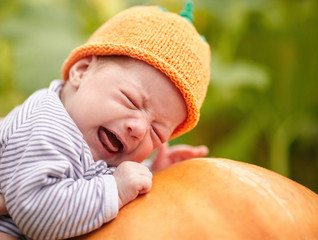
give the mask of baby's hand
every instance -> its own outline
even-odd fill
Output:
[[[2,194],[0,194],[0,215],[4,215],[8,214],[8,211],[7,211],[4,198]]]
[[[192,158],[203,157],[207,155],[209,151],[207,147],[203,145],[201,146],[196,147],[188,145],[176,145],[169,148],[168,144],[164,142],[158,149],[158,151],[156,155],[153,160],[151,169],[153,172],[161,170],[166,168],[177,162],[183,161]]]
[[[125,205],[136,198],[139,194],[143,194],[149,192],[151,188],[152,184],[152,174],[149,169],[145,166],[139,163],[129,161],[125,161],[120,164],[116,169],[113,175],[115,178],[117,184],[119,199],[119,209]]]

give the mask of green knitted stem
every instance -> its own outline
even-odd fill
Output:
[[[191,0],[186,0],[185,5],[183,11],[182,11],[178,14],[183,17],[189,21],[191,23],[193,23],[193,4]]]

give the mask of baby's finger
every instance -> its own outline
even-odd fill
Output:
[[[146,177],[142,179],[142,184],[139,190],[139,194],[143,194],[147,193],[151,190],[152,184],[152,179],[147,177]]]
[[[209,150],[207,146],[203,145],[196,147],[196,155],[200,156],[204,156],[208,154],[209,152]]]

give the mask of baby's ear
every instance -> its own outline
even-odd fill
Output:
[[[73,87],[78,88],[80,84],[84,74],[88,69],[91,64],[96,61],[97,61],[97,57],[95,56],[89,56],[87,57],[86,57],[77,61],[71,68],[69,72],[69,80],[68,80]]]

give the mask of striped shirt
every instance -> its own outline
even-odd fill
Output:
[[[118,212],[118,190],[111,170],[104,161],[94,161],[88,146],[78,128],[68,114],[59,98],[59,93],[62,87],[62,82],[58,80],[52,82],[49,88],[37,91],[26,100],[23,105],[17,107],[0,122],[0,184],[10,216],[0,216],[0,231],[27,239],[62,239],[86,233],[95,229],[114,218]]]

